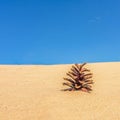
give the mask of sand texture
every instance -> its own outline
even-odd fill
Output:
[[[93,86],[93,90],[91,93],[87,93],[78,91],[66,92],[61,91],[62,88],[67,88],[61,84],[64,82],[63,77],[65,77],[67,72],[71,67],[71,65],[48,65],[44,66],[40,65],[0,65],[0,120],[120,120],[120,62],[110,62],[106,63],[92,63],[85,66],[92,70],[93,76],[93,81],[95,82]]]

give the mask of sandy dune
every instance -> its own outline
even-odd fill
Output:
[[[33,65],[0,65],[0,120],[120,120],[120,62],[116,62],[112,63],[96,63],[88,64],[87,67],[90,68],[94,75],[93,79],[94,81],[93,89],[92,93],[78,92],[65,92],[59,91],[63,88],[66,86],[62,86],[63,79],[61,78],[65,77],[67,71],[70,69],[71,65],[53,65],[49,66]]]

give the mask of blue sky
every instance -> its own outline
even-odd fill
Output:
[[[120,61],[120,0],[0,0],[0,60],[0,64],[61,64],[87,62],[105,62]]]

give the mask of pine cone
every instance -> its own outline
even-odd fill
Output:
[[[86,68],[82,68],[88,63],[84,63],[80,65],[78,64],[74,64],[71,69],[67,74],[68,78],[64,78],[64,80],[68,81],[62,84],[65,85],[69,87],[69,88],[62,90],[65,91],[72,91],[79,90],[83,91],[88,92],[92,91],[92,87],[91,85],[93,84],[93,80],[91,80],[92,76],[92,73],[89,72],[91,71]]]

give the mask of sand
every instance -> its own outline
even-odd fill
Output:
[[[65,86],[62,86],[62,82],[64,82],[63,77],[65,77],[67,72],[71,67],[71,65],[45,65],[47,66],[41,65],[0,65],[0,120],[120,120],[120,62],[109,62],[107,63],[92,63],[87,65],[88,68],[92,70],[94,83],[93,87],[93,91],[91,93],[79,92],[81,91],[65,92],[61,91],[62,88],[65,88]]]

